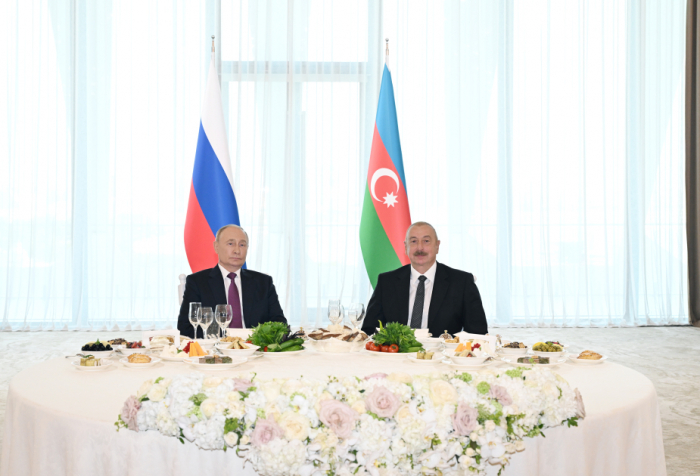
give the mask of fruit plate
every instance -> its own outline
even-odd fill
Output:
[[[200,357],[189,357],[184,360],[185,364],[186,363],[201,370],[212,371],[220,371],[229,370],[245,363],[248,359],[244,357],[236,358],[237,359],[232,358],[232,362],[224,364],[212,364],[200,363],[199,360]]]
[[[556,360],[551,358],[549,363],[539,363],[535,364],[531,363],[517,363],[518,357],[505,357],[500,359],[511,365],[518,367],[525,367],[532,368],[533,366],[552,367],[560,365],[562,363],[566,362],[567,358],[561,358]]]
[[[601,364],[609,357],[605,356],[602,356],[602,358],[597,360],[587,359],[579,359],[572,355],[569,355],[568,359],[570,360],[568,361],[577,365],[588,365],[588,366]]]
[[[91,372],[95,372],[104,371],[112,368],[113,362],[111,361],[102,361],[104,365],[96,366],[80,366],[80,360],[70,362],[79,371]]]
[[[370,355],[374,357],[379,357],[387,359],[401,360],[412,357],[416,358],[417,352],[409,353],[395,353],[383,352],[371,351],[363,348],[361,352]]]
[[[266,357],[271,357],[269,358],[277,359],[287,357],[292,357],[297,356],[306,351],[306,347],[301,350],[296,351],[280,352],[262,352],[262,355]]]
[[[129,368],[140,369],[152,367],[161,361],[161,359],[157,357],[151,357],[151,361],[147,363],[133,363],[128,361],[128,358],[123,358],[119,360],[125,367]]]

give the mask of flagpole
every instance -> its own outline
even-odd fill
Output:
[[[389,38],[385,38],[386,43],[385,58],[385,64],[388,69],[389,51]]]

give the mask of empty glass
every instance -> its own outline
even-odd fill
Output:
[[[340,303],[341,301],[338,299],[329,300],[328,311],[328,317],[332,324],[338,324],[342,322],[343,318],[343,308]]]
[[[230,323],[232,319],[232,309],[231,305],[217,305],[215,309],[215,319],[219,326],[221,333],[221,337],[225,337],[226,329]]]
[[[203,331],[203,335],[204,339],[208,339],[207,332],[208,328],[214,320],[214,314],[211,307],[202,307],[201,310],[201,316],[199,324]]]
[[[360,303],[354,303],[349,305],[348,312],[348,319],[353,328],[357,330],[361,328],[365,315],[365,309],[364,304]]]
[[[196,335],[197,327],[199,322],[199,318],[201,307],[201,302],[191,302],[189,306],[189,311],[188,318],[194,330],[193,338],[196,340]]]

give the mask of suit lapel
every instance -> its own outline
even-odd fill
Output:
[[[449,274],[443,265],[437,263],[435,278],[435,282],[433,284],[431,299],[429,310],[428,323],[429,328],[433,327],[434,322],[436,322],[439,310],[446,296],[450,283],[449,278]]]
[[[411,266],[407,265],[402,268],[400,273],[398,273],[396,284],[397,286],[394,293],[398,300],[396,304],[397,313],[397,322],[404,324],[408,324],[409,314],[410,280],[411,272]]]
[[[219,266],[214,266],[209,274],[209,286],[212,291],[215,305],[227,303],[227,290],[225,289],[223,277],[221,272]]]

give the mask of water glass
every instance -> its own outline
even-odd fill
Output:
[[[328,317],[332,324],[339,324],[343,319],[343,309],[340,303],[341,301],[338,299],[330,299],[328,306]]]
[[[348,312],[348,318],[350,323],[355,330],[360,329],[362,325],[365,315],[365,307],[363,303],[354,303],[349,305]]]
[[[214,320],[214,314],[211,307],[202,307],[201,310],[201,318],[199,324],[203,330],[203,337],[207,340],[207,330],[208,328]]]
[[[232,318],[232,309],[231,305],[217,305],[215,311],[215,319],[219,326],[221,333],[221,337],[225,337],[225,330],[231,322]]]
[[[189,306],[189,310],[188,319],[194,330],[193,339],[197,340],[196,339],[196,332],[200,317],[201,306],[201,302],[191,302]]]

